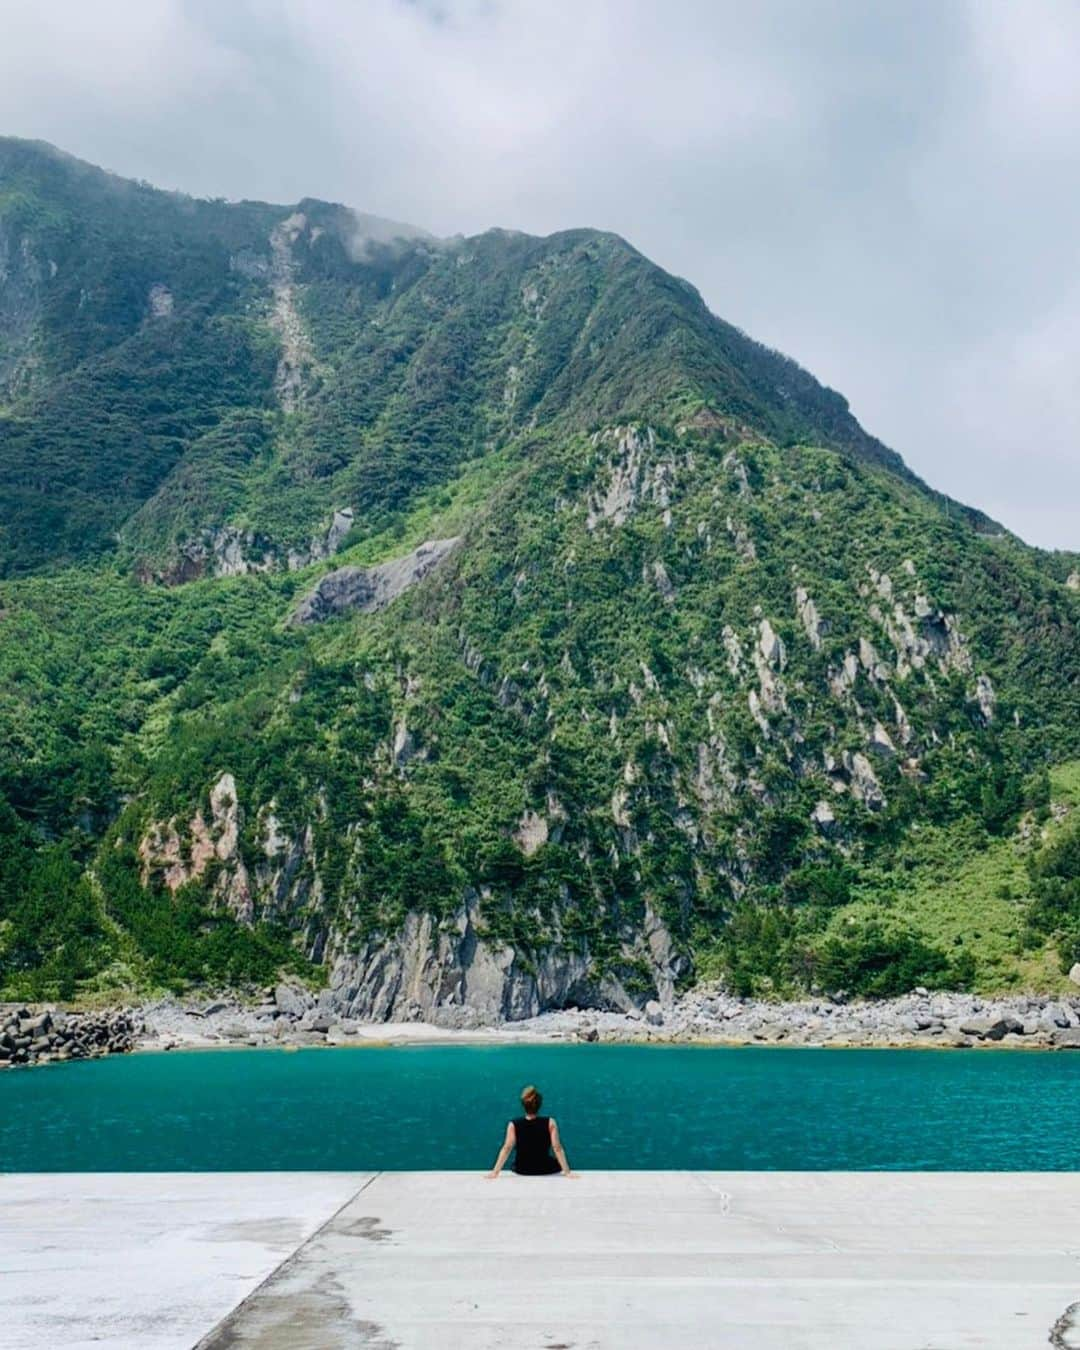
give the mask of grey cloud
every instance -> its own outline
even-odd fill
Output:
[[[989,511],[1034,543],[1080,548],[1080,532],[1069,504],[1080,496],[1080,267],[1080,11],[1068,0],[864,3],[860,0],[725,3],[720,0],[550,0],[367,0],[361,5],[320,0],[141,0],[98,0],[94,7],[50,6],[7,12],[0,61],[0,130],[45,138],[115,171],[200,194],[288,201],[317,195],[446,235],[500,225],[542,232],[585,223],[616,230],[664,266],[695,282],[716,312],[791,355],[848,396],[858,417],[934,484]]]

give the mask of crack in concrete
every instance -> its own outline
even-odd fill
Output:
[[[240,1323],[248,1308],[270,1287],[284,1278],[299,1262],[306,1249],[333,1226],[339,1217],[383,1173],[377,1172],[370,1177],[321,1225],[243,1299],[205,1336],[196,1345],[193,1350],[234,1350],[244,1344]],[[365,1324],[364,1329],[368,1338],[366,1342],[373,1350],[396,1350],[395,1343],[373,1339],[382,1330],[373,1324]]]

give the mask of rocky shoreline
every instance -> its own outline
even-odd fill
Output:
[[[585,1009],[557,1010],[514,1022],[491,1022],[468,1008],[451,1008],[435,1021],[360,1022],[338,1014],[328,993],[317,995],[297,985],[285,984],[264,991],[260,1002],[229,995],[207,1000],[165,998],[136,1007],[92,1012],[67,1012],[56,1009],[0,1005],[0,1067],[73,1060],[129,1051],[240,1047],[299,1047],[426,1043],[696,1043],[838,1047],[871,1047],[1080,1049],[1080,998],[1034,995],[982,996],[919,990],[903,997],[874,1002],[821,999],[774,1003],[738,998],[715,986],[701,986],[663,1004],[653,1001],[630,1013]]]

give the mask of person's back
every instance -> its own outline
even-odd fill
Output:
[[[513,1170],[520,1175],[543,1175],[561,1171],[560,1167],[551,1151],[550,1117],[536,1115],[519,1117],[513,1121],[515,1137],[515,1155]]]
[[[557,1124],[553,1118],[539,1115],[542,1098],[540,1092],[531,1084],[522,1091],[521,1101],[526,1114],[508,1122],[505,1137],[494,1166],[488,1176],[493,1179],[498,1177],[511,1152],[516,1153],[513,1170],[517,1175],[540,1176],[561,1172],[565,1176],[574,1177],[562,1147]]]

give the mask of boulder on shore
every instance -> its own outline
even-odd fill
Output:
[[[998,1017],[972,1018],[960,1023],[960,1032],[965,1035],[978,1037],[979,1039],[999,1041],[1007,1034],[1023,1034],[1024,1026],[1020,1020],[1011,1016]]]
[[[274,998],[277,1009],[286,1016],[298,1019],[313,1007],[315,1001],[310,991],[298,985],[281,983],[275,987]]]

